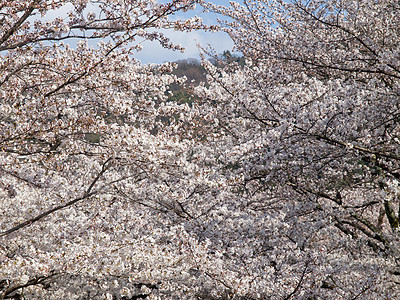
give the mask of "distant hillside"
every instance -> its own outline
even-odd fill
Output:
[[[170,89],[173,93],[169,100],[188,103],[191,103],[193,100],[193,96],[190,91],[190,87],[206,81],[206,72],[202,65],[200,61],[196,59],[191,58],[188,59],[176,61],[177,67],[172,73],[180,77],[186,76],[187,79],[185,88],[180,85],[176,84],[170,85]],[[244,57],[229,53],[231,51],[225,51],[216,57],[211,58],[210,60],[214,65],[218,66],[222,66],[225,64],[231,64],[236,63],[240,65],[244,65]]]
[[[195,59],[187,59],[185,60],[181,60],[174,62],[177,64],[177,68],[173,71],[173,74],[179,76],[177,77],[181,77],[186,76],[187,80],[187,83],[191,83],[196,84],[206,81],[206,72],[205,70],[202,66],[199,60]],[[181,86],[175,84],[170,86],[172,91],[182,90]]]

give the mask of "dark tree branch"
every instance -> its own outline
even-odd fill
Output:
[[[45,276],[39,276],[29,279],[27,283],[11,286],[5,289],[5,291],[0,294],[0,298],[1,300],[6,299],[22,299],[22,295],[18,294],[17,292],[22,289],[31,286],[38,285],[42,285],[45,289],[49,286],[51,279],[60,274],[55,272],[51,272],[49,275]]]
[[[307,262],[304,268],[300,278],[294,290],[288,295],[284,298],[284,300],[288,300],[298,292],[301,287],[302,284],[305,276],[306,272],[307,271],[309,262]]]
[[[31,15],[35,8],[36,3],[40,2],[38,1],[40,0],[34,0],[28,8],[24,13],[12,27],[4,33],[4,34],[0,39],[0,45],[1,45],[9,39],[18,29]],[[0,48],[2,51],[3,49]]]

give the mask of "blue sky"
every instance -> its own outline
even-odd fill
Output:
[[[227,34],[219,32],[217,33],[208,33],[199,31],[193,32],[177,32],[170,30],[172,31],[165,31],[166,35],[174,42],[187,48],[184,54],[177,51],[168,50],[164,49],[156,43],[152,42],[143,42],[143,50],[134,56],[144,63],[160,63],[168,61],[174,61],[187,58],[199,58],[199,51],[196,44],[199,44],[206,48],[209,43],[214,48],[217,53],[221,53],[225,50],[232,50],[233,44],[231,40]],[[204,13],[201,7],[197,6],[196,10],[185,13],[181,13],[176,17],[184,18],[188,18],[195,15],[201,16],[206,24],[215,24],[220,17],[213,13]],[[229,0],[214,0],[213,3],[224,5],[229,5]]]
[[[206,48],[210,45],[214,49],[217,54],[221,53],[225,50],[232,50],[233,44],[231,40],[227,34],[220,32],[213,33],[200,31],[186,32],[179,32],[171,30],[164,30],[165,35],[170,38],[173,43],[180,44],[187,49],[184,53],[177,51],[168,50],[163,48],[156,42],[145,41],[142,43],[143,47],[142,51],[136,53],[135,57],[145,64],[150,63],[161,63],[169,61],[175,61],[188,58],[199,58],[199,53],[198,44]],[[222,18],[222,16],[212,13],[205,13],[201,6],[197,5],[196,9],[188,12],[183,12],[171,17],[173,19],[186,19],[197,15],[201,17],[206,25],[216,24],[218,18]],[[52,19],[61,13],[65,13],[72,9],[72,5],[66,5],[59,9],[48,13],[47,18]],[[209,0],[209,2],[213,2],[216,4],[229,6],[229,0]],[[159,0],[159,2],[167,2],[172,0]],[[242,3],[244,0],[236,0],[236,2]]]

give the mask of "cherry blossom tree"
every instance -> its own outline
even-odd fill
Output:
[[[214,156],[220,173],[232,181],[231,192],[238,196],[231,198],[234,213],[226,214],[222,232],[227,229],[233,214],[238,215],[239,224],[231,223],[238,233],[221,242],[225,251],[234,253],[230,261],[243,268],[241,285],[247,292],[246,297],[282,299],[296,298],[315,299],[395,298],[399,296],[399,161],[399,42],[399,5],[394,1],[261,1],[245,1],[241,4],[232,2],[229,7],[205,4],[208,9],[229,17],[230,21],[222,21],[221,26],[232,38],[238,51],[244,54],[247,63],[243,67],[230,64],[220,70],[204,60],[204,65],[208,70],[209,84],[195,89],[203,101],[196,108],[199,114],[212,120],[203,129],[214,143]]]
[[[181,46],[172,44],[160,29],[186,30],[203,27],[198,18],[180,21],[170,21],[169,16],[180,10],[190,9],[195,1],[175,0],[160,4],[155,1],[52,1],[47,0],[0,1],[0,175],[0,299],[136,298],[143,298],[152,293],[187,293],[191,288],[188,270],[196,264],[191,256],[198,252],[206,253],[206,242],[197,239],[175,220],[188,214],[180,201],[201,192],[196,181],[183,182],[196,167],[185,158],[193,142],[179,138],[175,115],[188,110],[188,106],[167,102],[167,86],[181,80],[171,75],[172,65],[144,66],[134,59],[135,52],[140,50],[142,40],[155,40],[168,49],[182,50]],[[207,171],[196,171],[199,182],[207,181]],[[181,289],[181,282],[187,282],[188,287]]]
[[[233,2],[227,7],[203,3],[204,7],[231,18],[220,25],[231,37],[247,62],[243,65],[202,62],[208,73],[208,83],[194,88],[196,96],[191,103],[168,102],[168,85],[184,81],[171,75],[172,65],[144,66],[133,58],[144,40],[157,40],[165,47],[178,50],[161,31],[166,28],[178,30],[207,29],[198,18],[173,22],[168,17],[178,11],[191,8],[195,1],[173,0],[161,5],[155,1],[74,1],[32,0],[28,1],[0,1],[0,144],[0,299],[326,299],[395,298],[399,296],[399,227],[398,72],[398,4],[393,1],[253,1]]]

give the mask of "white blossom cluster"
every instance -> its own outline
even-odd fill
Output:
[[[219,28],[204,26],[199,18],[173,22],[168,17],[178,11],[192,8],[196,1],[178,0],[158,2],[137,0],[89,1],[12,0],[0,4],[0,280],[0,299],[395,299],[400,296],[399,235],[399,124],[399,7],[395,1],[269,1],[243,1],[244,5],[233,2],[227,7],[203,3],[203,7],[231,18],[218,26],[230,34],[237,49],[243,53],[246,64],[227,63],[225,68],[203,61],[209,81],[194,88],[192,103],[181,103],[168,100],[168,86],[173,83],[183,84],[184,79],[171,75],[173,64],[143,66],[133,58],[143,38],[158,41],[166,48],[182,50],[157,30],[168,28],[182,30]],[[68,15],[45,19],[48,12],[65,7],[74,7]]]

